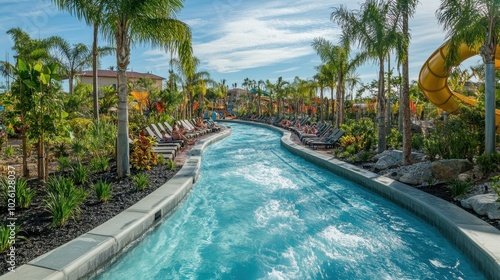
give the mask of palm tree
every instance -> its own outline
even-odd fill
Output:
[[[130,174],[129,159],[128,107],[127,100],[128,95],[126,71],[130,62],[130,48],[133,43],[150,43],[154,46],[162,47],[167,50],[175,49],[184,67],[190,73],[190,61],[192,56],[191,33],[189,26],[173,17],[183,8],[183,1],[152,0],[136,1],[108,0],[96,0],[92,2],[100,8],[99,16],[103,34],[108,40],[112,40],[116,45],[118,77],[118,128],[117,151],[117,170],[119,178]],[[57,5],[73,11],[77,14],[84,14],[82,0],[53,0]]]
[[[331,91],[332,107],[332,123],[337,123],[337,128],[339,123],[337,117],[337,122],[335,121],[335,117],[333,113],[335,111],[334,106],[335,106],[333,100],[339,103],[339,91],[337,91],[337,95],[334,100],[333,93],[335,88],[338,69],[334,66],[338,64],[338,60],[337,47],[331,42],[323,38],[314,38],[312,45],[313,49],[317,52],[325,66],[321,69],[327,84]],[[341,109],[337,108],[339,110]]]
[[[282,112],[281,110],[283,105],[282,102],[285,95],[286,97],[286,92],[285,90],[286,88],[289,84],[289,82],[282,80],[284,79],[280,76],[277,80],[275,84],[276,97],[277,101],[277,105],[278,113],[277,111],[278,116],[280,116]]]
[[[69,86],[69,94],[73,94],[73,81],[76,74],[77,73],[83,70],[83,67],[90,66],[91,62],[91,53],[88,47],[81,43],[71,46],[66,40],[62,40],[57,43],[57,49],[59,52],[55,56],[56,61],[59,63],[61,71],[61,78],[68,78]]]
[[[500,32],[500,27],[497,23],[500,16],[500,5],[498,1],[484,0],[473,1],[457,0],[443,0],[436,14],[439,22],[448,31],[447,36],[449,39],[448,46],[449,50],[446,60],[446,66],[452,66],[459,61],[458,54],[458,48],[463,42],[472,49],[476,49],[480,45],[480,54],[485,65],[485,153],[488,154],[495,152],[495,54]]]
[[[103,23],[104,18],[101,14],[103,10],[103,2],[98,0],[89,0],[85,1],[79,0],[53,0],[52,2],[61,9],[69,11],[71,14],[75,15],[80,19],[84,19],[88,24],[93,26],[93,41],[91,54],[92,58],[93,80],[93,102],[94,120],[99,123],[99,114],[98,91],[98,79],[97,74],[99,50],[98,47],[98,33],[99,29]]]
[[[400,23],[400,27],[402,32],[402,42],[397,45],[397,56],[402,65],[402,82],[401,93],[400,108],[402,108],[402,118],[403,150],[402,164],[407,165],[411,163],[411,129],[409,87],[409,44],[410,40],[409,27],[409,18],[412,17],[415,12],[419,0],[393,0],[391,9],[396,15],[396,21]]]
[[[378,106],[377,110],[378,120],[378,153],[383,152],[386,148],[386,119],[385,115],[386,109],[384,74],[384,64],[389,52],[397,42],[398,34],[395,28],[395,22],[390,20],[389,13],[389,5],[383,1],[373,0],[368,0],[362,4],[360,10],[354,11],[350,11],[344,6],[335,9],[331,16],[341,27],[344,34],[349,34],[350,40],[354,42],[358,42],[361,48],[368,58],[372,58],[379,63],[379,71],[377,101]]]
[[[320,121],[323,122],[325,121],[325,116],[326,114],[324,110],[325,109],[323,105],[324,99],[324,90],[327,86],[327,81],[326,77],[324,73],[326,70],[323,69],[327,66],[324,64],[317,66],[316,69],[318,72],[314,77],[318,86],[320,90],[320,102],[319,109],[320,117]]]

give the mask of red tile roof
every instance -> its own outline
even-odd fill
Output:
[[[129,71],[127,71],[126,74],[127,78],[136,78],[145,77],[150,78],[154,80],[164,80],[165,78],[149,73],[141,73]],[[111,77],[109,78],[117,77],[117,73],[116,71],[108,70],[98,70],[98,77]],[[76,74],[77,76],[88,77],[92,77],[92,70],[88,70],[90,71],[84,71]]]

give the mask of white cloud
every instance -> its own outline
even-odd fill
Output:
[[[332,33],[333,26],[326,15],[324,19],[319,19],[313,16],[297,16],[313,10],[318,11],[318,4],[301,4],[295,5],[291,3],[284,4],[281,0],[259,5],[245,6],[222,20],[213,23],[213,28],[209,31],[210,39],[204,38],[204,42],[200,43],[194,42],[194,53],[211,70],[226,73],[234,72],[257,67],[268,66],[299,58],[314,53],[310,44],[315,37],[326,37]],[[321,4],[324,8],[326,4]]]

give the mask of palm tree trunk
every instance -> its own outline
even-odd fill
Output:
[[[69,94],[72,94],[73,92],[73,76],[71,75],[68,76],[69,90]]]
[[[324,88],[322,87],[320,87],[320,119],[323,124],[324,120],[324,110],[323,103],[324,99],[323,92]]]
[[[126,31],[126,23],[120,22],[117,29],[118,29],[115,33],[117,47],[116,54],[117,52],[118,84],[118,128],[117,151],[117,173],[118,177],[125,177],[130,173],[129,158],[128,129],[128,109],[127,96],[128,98],[126,71],[130,61],[130,44],[127,32]]]
[[[382,56],[379,60],[379,85],[377,97],[377,102],[378,106],[377,110],[378,118],[378,153],[382,153],[386,148],[385,113],[386,106],[385,105],[384,82],[384,60]]]
[[[403,145],[403,153],[402,164],[407,165],[411,164],[411,124],[409,94],[409,66],[408,55],[406,55],[403,60],[402,65],[402,81],[401,102],[400,106],[402,115],[402,123]],[[407,6],[404,10],[403,21],[403,31],[404,35],[408,38],[408,21]],[[408,45],[405,45],[406,53],[408,54]]]
[[[489,155],[495,152],[495,95],[495,62],[488,61],[485,65],[485,103],[485,153]]]
[[[22,159],[23,173],[23,177],[28,178],[29,178],[29,172],[27,160],[28,154],[27,149],[27,145],[26,126],[24,123],[24,113],[25,112],[21,111],[21,121],[22,119],[21,128],[22,150]]]
[[[332,110],[332,125],[335,124],[336,124],[335,119],[335,103],[333,95],[334,90],[332,85],[331,87],[330,85],[331,91],[331,92],[332,108],[331,106]],[[338,128],[338,126],[335,127]]]
[[[93,36],[92,57],[93,81],[93,90],[92,94],[93,98],[93,116],[96,123],[99,123],[99,113],[98,92],[98,77],[97,73],[98,69],[97,60],[98,52],[97,54],[98,34],[98,26],[94,23],[93,30]]]

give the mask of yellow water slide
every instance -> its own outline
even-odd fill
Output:
[[[448,78],[452,69],[445,67],[445,58],[448,53],[448,43],[446,42],[437,49],[427,60],[420,71],[419,78],[419,86],[430,102],[447,112],[454,113],[459,109],[459,99],[469,105],[476,105],[477,101],[473,98],[463,95],[452,90],[447,83]],[[478,49],[472,49],[463,43],[459,48],[459,63],[473,56],[478,54]],[[498,132],[500,133],[500,110],[497,109],[495,113],[496,117],[495,124]],[[495,67],[496,69],[500,68],[500,47],[497,47],[496,54]]]

